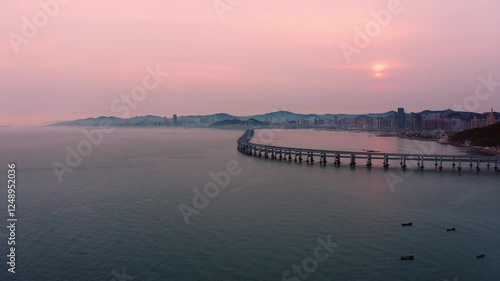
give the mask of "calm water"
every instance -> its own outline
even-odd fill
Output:
[[[386,171],[377,167],[370,169],[299,164],[252,158],[237,152],[235,141],[243,132],[192,129],[118,129],[105,135],[102,143],[60,182],[51,167],[53,161],[65,162],[66,146],[75,147],[84,137],[80,128],[0,128],[0,182],[6,183],[6,163],[14,160],[18,166],[18,183],[17,274],[6,274],[6,228],[0,227],[2,261],[0,280],[120,280],[198,280],[282,280],[283,273],[312,256],[320,238],[325,240],[329,235],[339,246],[307,276],[309,280],[455,280],[500,280],[500,175],[484,170],[480,175],[467,169],[460,174],[451,170],[398,173],[395,167]],[[375,137],[362,133],[356,134],[308,131],[281,131],[262,141],[274,144],[304,146],[320,148],[393,151],[421,149],[414,141]],[[179,209],[181,203],[193,206],[193,188],[201,189],[212,180],[210,172],[226,171],[228,163],[238,165],[241,173],[230,176],[228,185],[210,199],[207,207],[190,217],[190,224],[186,224]],[[437,151],[453,154],[465,153],[454,147],[437,145]],[[6,192],[2,192],[0,209],[6,218]],[[415,261],[399,261],[400,255],[415,255]],[[401,180],[391,187],[387,180],[397,174]],[[401,222],[413,221],[414,227],[402,228]],[[486,253],[486,259],[476,260],[475,255]],[[457,232],[446,232],[446,227],[457,227]],[[291,274],[288,280],[305,280]]]

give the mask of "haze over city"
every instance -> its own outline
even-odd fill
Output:
[[[0,89],[2,96],[0,107],[0,125],[39,125],[57,121],[89,117],[116,115],[111,109],[112,102],[141,83],[147,68],[158,66],[170,75],[135,108],[131,109],[130,116],[153,114],[161,116],[203,114],[222,112],[242,116],[284,109],[304,113],[357,113],[384,112],[403,106],[408,111],[451,108],[473,94],[481,76],[500,82],[500,32],[500,2],[487,0],[469,1],[399,1],[398,13],[391,15],[391,19],[369,43],[347,59],[341,48],[343,42],[355,46],[356,27],[363,30],[378,12],[388,9],[388,0],[361,1],[319,0],[310,6],[298,1],[240,1],[222,14],[215,1],[175,1],[167,0],[121,1],[66,1],[27,42],[13,46],[11,34],[22,35],[25,18],[32,23],[35,14],[43,9],[37,1],[22,1],[6,0],[0,12],[0,33],[5,35],[0,44]],[[500,108],[500,88],[487,100],[480,100],[476,112],[484,112]]]

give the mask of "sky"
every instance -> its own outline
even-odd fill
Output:
[[[416,112],[426,109],[462,109],[475,112],[500,111],[500,1],[494,0],[349,0],[316,0],[310,1],[286,0],[139,0],[3,0],[0,17],[0,125],[40,125],[58,121],[101,116],[131,117],[149,114],[164,116],[219,113],[223,112],[241,116],[284,110],[302,113],[358,113],[385,112],[400,107]],[[150,79],[152,69],[160,71],[164,75],[157,80]],[[148,90],[144,86],[144,81],[149,79]]]

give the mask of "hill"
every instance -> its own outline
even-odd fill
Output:
[[[465,141],[470,141],[472,146],[495,147],[500,147],[500,122],[496,123],[496,124],[485,127],[467,130],[454,134],[449,140],[451,143],[463,145]]]
[[[219,121],[214,123],[210,125],[210,127],[214,127],[233,126],[245,126],[250,125],[254,126],[261,127],[269,126],[269,123],[263,122],[252,118],[245,121],[240,120],[236,119]]]

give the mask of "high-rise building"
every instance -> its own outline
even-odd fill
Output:
[[[417,113],[415,114],[414,129],[418,131],[422,130],[423,123],[423,119],[421,114]]]
[[[339,124],[339,120],[338,115],[334,115],[333,119],[334,125],[338,125]]]
[[[488,116],[487,119],[486,125],[488,126],[491,125],[495,124],[496,122],[493,110],[492,108],[491,111]]]
[[[373,130],[374,128],[374,118],[370,117],[367,117],[366,120],[366,126],[368,130]]]
[[[405,128],[405,122],[406,120],[404,108],[398,108],[396,119],[397,119],[397,127],[398,131],[403,131]]]
[[[176,114],[173,114],[173,126],[178,126],[178,119]]]

